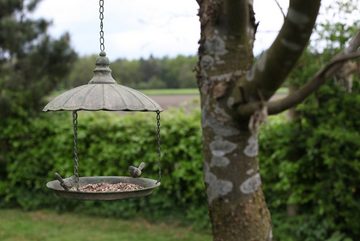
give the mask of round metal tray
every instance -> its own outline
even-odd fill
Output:
[[[146,196],[151,194],[155,188],[159,187],[160,183],[155,180],[147,178],[135,178],[123,176],[96,176],[92,177],[80,177],[79,182],[80,185],[92,184],[101,183],[109,183],[113,184],[122,182],[123,183],[128,183],[140,185],[143,189],[131,191],[115,192],[90,192],[70,191],[66,191],[60,184],[59,180],[54,180],[47,183],[46,186],[53,191],[59,196],[61,197],[73,199],[88,200],[117,200],[129,198],[133,198]],[[68,178],[65,178],[64,181],[68,180]]]

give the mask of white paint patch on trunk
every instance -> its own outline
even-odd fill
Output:
[[[215,31],[214,35],[210,38],[205,41],[204,45],[207,52],[207,53],[212,55],[217,56],[225,55],[227,52],[225,44],[225,42],[220,36],[218,33],[218,31]]]
[[[217,75],[210,77],[210,80],[213,81],[226,81],[226,82],[230,81],[233,76],[241,76],[243,72],[240,70],[236,70],[236,71],[223,74],[219,75]]]
[[[214,61],[214,65],[222,65],[226,62],[219,57],[222,56],[228,53],[228,51],[226,49],[226,44],[224,40],[226,40],[226,38],[219,35],[219,31],[215,30],[213,36],[205,40],[205,41],[204,45],[206,54],[212,56]]]
[[[210,143],[210,148],[212,155],[220,157],[224,156],[227,154],[232,152],[236,149],[237,145],[233,143],[226,140],[224,140],[220,137],[219,137]]]
[[[242,193],[246,194],[250,194],[256,191],[260,187],[261,183],[261,178],[259,173],[258,173],[254,175],[245,180],[240,186],[240,189]]]
[[[232,136],[240,134],[240,131],[234,127],[227,125],[223,124],[225,123],[220,122],[213,117],[209,114],[206,114],[206,111],[203,111],[202,115],[202,119],[203,127],[210,127],[213,131],[216,136],[221,136],[225,137]]]
[[[208,70],[213,68],[214,64],[215,61],[214,61],[213,57],[209,56],[211,55],[205,55],[203,56],[202,57],[200,63],[201,68],[205,70]]]
[[[230,160],[226,157],[222,156],[212,156],[212,157],[211,161],[210,166],[214,167],[212,166],[221,167],[225,167],[229,165],[230,164]]]
[[[248,144],[245,148],[244,150],[244,154],[249,157],[256,157],[258,154],[259,147],[258,142],[257,136],[258,135],[254,134],[253,135],[252,134],[248,140]]]
[[[232,79],[233,73],[226,73],[228,74],[223,74],[210,77],[210,80],[213,81],[226,81],[226,82],[230,81],[231,77]]]
[[[310,20],[310,18],[306,15],[292,8],[291,8],[288,10],[287,19],[297,25],[303,25],[309,22]]]
[[[233,186],[232,182],[225,180],[218,179],[210,170],[209,166],[205,163],[205,181],[207,184],[207,190],[208,200],[209,204],[211,204],[213,200],[217,199],[218,197],[227,195],[227,194],[233,190]]]
[[[285,39],[282,39],[281,42],[284,46],[290,50],[294,51],[298,51],[301,50],[302,47],[296,43],[291,42]]]

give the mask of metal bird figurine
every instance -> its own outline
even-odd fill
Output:
[[[137,178],[141,176],[143,168],[144,169],[146,165],[144,162],[141,162],[139,166],[140,167],[130,166],[128,170],[129,170],[130,175],[134,178]]]
[[[74,185],[75,187],[75,176],[72,176],[68,178],[63,179],[59,173],[55,172],[55,177],[60,183],[60,185],[65,189],[63,190],[69,191]]]

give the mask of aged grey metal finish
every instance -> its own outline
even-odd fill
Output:
[[[147,165],[143,162],[142,161],[138,167],[133,166],[129,166],[128,170],[130,175],[131,176],[135,178],[137,178],[141,176],[142,172],[142,171],[145,167]]]
[[[158,162],[158,178],[157,182],[160,183],[161,181],[162,176],[161,169],[161,143],[160,128],[161,124],[160,123],[160,111],[157,111],[156,113],[157,115],[156,120],[157,118],[156,131],[157,146]]]
[[[59,196],[69,198],[87,200],[115,200],[150,195],[154,189],[160,186],[161,174],[161,167],[160,162],[161,158],[160,139],[160,113],[163,109],[156,102],[142,93],[133,89],[117,84],[113,78],[109,66],[109,61],[106,56],[105,52],[101,52],[96,62],[96,67],[94,71],[94,75],[87,85],[83,85],[65,92],[54,99],[44,107],[43,111],[72,111],[73,115],[73,131],[74,129],[73,143],[74,176],[62,179],[59,174],[55,175],[58,179],[47,183],[47,187],[52,190]],[[110,111],[145,111],[156,112],[156,131],[158,159],[158,180],[154,180],[145,178],[121,177],[80,177],[78,171],[79,162],[77,152],[77,118],[79,110],[97,111],[101,110]],[[87,192],[79,191],[79,186],[88,184],[101,183],[101,182],[112,183],[126,182],[127,183],[138,184],[144,188],[140,190],[116,192]],[[68,188],[75,186],[77,191],[72,191]]]
[[[77,145],[78,143],[78,136],[77,132],[78,128],[78,122],[77,120],[78,116],[77,111],[73,111],[72,113],[73,119],[73,152],[74,170],[74,174],[76,189],[79,190],[79,173],[78,168],[79,170],[78,151]]]
[[[58,180],[51,181],[47,183],[47,187],[55,192],[58,196],[66,198],[86,200],[117,200],[121,199],[141,197],[146,196],[151,194],[155,188],[159,187],[161,185],[156,180],[145,178],[136,178],[121,176],[100,176],[98,177],[80,177],[79,184],[82,185],[100,183],[104,182],[107,183],[130,183],[139,185],[143,187],[143,189],[133,191],[111,192],[91,192],[69,191],[64,189],[60,184]],[[63,181],[69,181],[67,177]]]
[[[94,77],[86,84],[67,91],[58,96],[47,104],[42,111],[64,111],[62,110],[73,111],[83,110],[94,111],[102,110],[111,111],[153,111],[151,112],[163,111],[159,104],[144,94],[134,89],[117,84],[111,74],[111,70],[109,67],[109,61],[104,52],[102,52],[96,62],[96,67],[94,71]]]
[[[138,91],[119,84],[115,81],[111,74],[110,64],[105,52],[105,44],[103,27],[104,11],[104,0],[99,0],[100,24],[100,54],[96,61],[96,65],[93,78],[86,84],[67,91],[56,97],[45,106],[43,111],[72,111],[73,115],[73,146],[74,176],[63,179],[60,174],[55,173],[56,180],[51,181],[47,183],[47,187],[52,190],[61,197],[86,200],[115,200],[128,198],[145,196],[151,194],[154,189],[160,186],[161,174],[161,167],[160,162],[161,158],[160,137],[160,113],[162,109],[159,104],[144,94]],[[91,111],[129,111],[156,112],[156,130],[158,162],[158,180],[144,178],[140,178],[144,163],[137,167],[131,167],[130,173],[134,177],[112,176],[106,176],[80,177],[78,167],[79,165],[77,145],[78,137],[78,120],[77,122],[78,112],[82,110]],[[144,188],[137,190],[113,192],[88,192],[80,191],[79,187],[89,184],[96,184],[99,183],[106,183],[110,184],[125,183],[137,184]]]

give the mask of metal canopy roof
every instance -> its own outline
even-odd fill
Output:
[[[149,97],[138,91],[133,89],[116,83],[111,74],[111,70],[109,67],[109,61],[104,52],[102,52],[96,62],[96,66],[93,77],[88,84],[74,88],[63,93],[56,97],[44,107],[43,111],[76,111],[81,110],[96,111],[100,110],[111,111],[151,111],[153,112],[162,111],[161,106]]]

